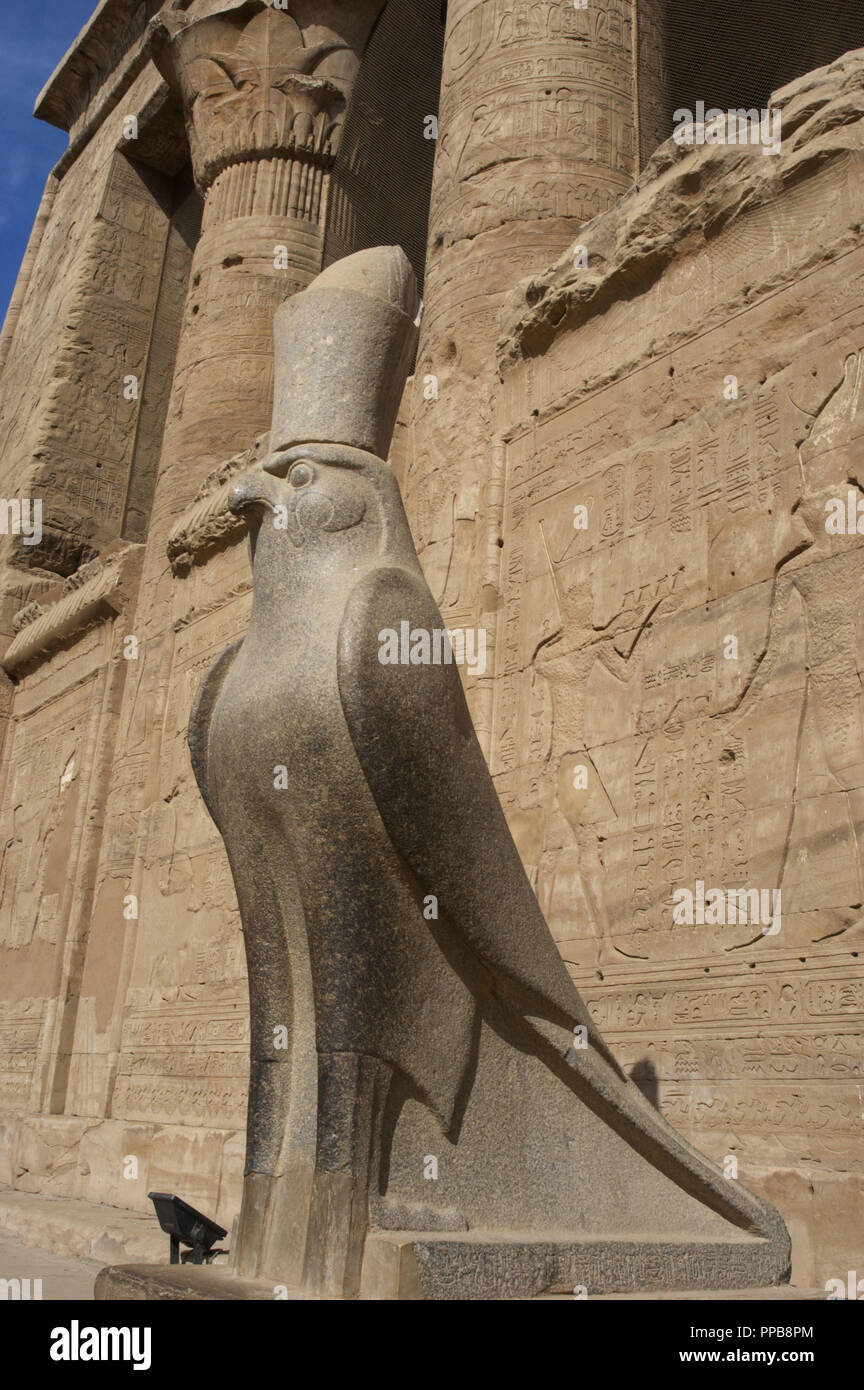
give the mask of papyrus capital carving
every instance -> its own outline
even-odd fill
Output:
[[[195,177],[202,192],[207,190],[222,170],[234,163],[257,158],[289,157],[330,163],[337,146],[343,118],[359,63],[373,24],[382,7],[381,0],[363,0],[355,5],[293,3],[290,11],[256,0],[248,0],[198,20],[176,13],[157,16],[152,23],[153,59],[164,78],[181,93]]]

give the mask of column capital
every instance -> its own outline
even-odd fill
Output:
[[[275,7],[264,0],[245,0],[199,19],[180,12],[164,12],[151,21],[153,63],[182,99],[196,183],[204,193],[227,166],[252,159],[284,157],[328,165],[332,162],[359,62],[384,0],[361,0],[355,5],[337,5],[323,0],[319,8],[299,0],[286,0],[290,8]]]

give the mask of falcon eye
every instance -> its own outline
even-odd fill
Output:
[[[298,462],[292,469],[289,475],[289,481],[292,487],[301,487],[312,481],[314,474],[310,465],[304,462]]]

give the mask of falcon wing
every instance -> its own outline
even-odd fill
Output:
[[[399,634],[403,623],[430,633],[445,626],[423,579],[407,570],[393,567],[372,572],[359,581],[345,609],[338,642],[338,680],[342,706],[354,746],[387,832],[427,894],[433,894],[463,940],[491,971],[497,988],[516,1000],[520,1010],[571,1028],[575,1021],[586,1025],[605,1056],[609,1055],[573,986],[526,876],[475,733],[458,672],[453,664],[383,664],[378,655],[387,629]]]

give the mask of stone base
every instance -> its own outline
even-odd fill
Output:
[[[768,1287],[766,1275],[759,1279],[760,1247],[764,1247],[766,1270],[771,1262],[768,1242],[746,1237],[726,1242],[542,1239],[486,1233],[376,1232],[366,1239],[360,1300],[422,1300],[445,1301],[526,1299],[573,1295],[574,1288],[585,1289],[588,1297],[681,1298],[824,1298],[824,1291],[793,1291],[786,1286]],[[96,1300],[234,1299],[315,1298],[314,1294],[281,1286],[275,1281],[239,1279],[226,1267],[124,1265],[103,1269],[96,1280]],[[742,1272],[758,1278],[754,1288],[742,1288]]]
[[[826,1289],[785,1286],[754,1289],[722,1290],[679,1290],[600,1295],[592,1298],[591,1302],[632,1301],[704,1301],[708,1302],[727,1301],[763,1301],[780,1302],[803,1301],[827,1301]],[[546,1301],[562,1300],[562,1295],[550,1295]]]
[[[273,1300],[276,1295],[274,1283],[240,1279],[233,1276],[230,1270],[216,1266],[173,1265],[117,1265],[102,1269],[96,1279],[94,1296],[97,1301],[168,1301]],[[300,1298],[299,1294],[289,1292],[288,1298]]]
[[[489,1300],[532,1298],[552,1294],[572,1295],[575,1288],[585,1289],[588,1295],[682,1288],[713,1290],[733,1288],[750,1283],[757,1286],[770,1284],[777,1258],[768,1241],[746,1236],[728,1240],[662,1240],[600,1237],[582,1239],[508,1235],[480,1232],[466,1234],[391,1232],[374,1232],[366,1240],[360,1297],[371,1299]]]

